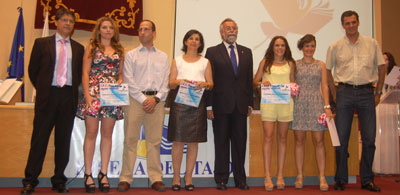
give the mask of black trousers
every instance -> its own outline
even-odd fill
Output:
[[[336,110],[336,125],[341,146],[336,147],[336,163],[337,165],[335,179],[336,182],[340,181],[346,183],[348,182],[348,148],[351,131],[352,122],[354,114],[354,109],[356,109],[360,124],[360,130],[362,142],[362,150],[360,168],[360,174],[361,184],[364,185],[374,180],[374,176],[372,170],[372,166],[374,158],[375,150],[376,124],[376,115],[374,97],[374,87],[354,88],[344,85],[339,85],[336,96],[337,109]]]
[[[64,171],[68,163],[69,159],[70,141],[76,109],[73,104],[72,88],[67,86],[62,88],[52,87],[46,108],[42,110],[40,110],[35,107],[35,114],[33,124],[33,131],[31,139],[31,145],[27,163],[25,170],[25,177],[22,181],[23,185],[31,184],[35,187],[39,183],[38,178],[41,172],[49,140],[53,127],[55,127],[54,141],[55,151],[54,159],[55,165],[54,174],[51,179],[53,185],[64,183],[67,181]]]
[[[213,128],[214,135],[215,155],[215,159],[214,178],[217,183],[227,183],[230,173],[230,152],[232,156],[232,168],[235,184],[242,182],[246,182],[246,175],[244,166],[245,160],[246,149],[247,133],[247,115],[240,113],[236,107],[233,112],[229,114],[220,114],[214,113]]]

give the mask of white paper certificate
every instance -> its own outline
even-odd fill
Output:
[[[290,90],[290,84],[274,84],[270,86],[261,85],[261,104],[290,104],[291,99]]]
[[[399,79],[398,79],[400,75],[400,67],[396,66],[394,66],[390,73],[386,76],[385,80],[385,84],[392,86],[396,86],[399,81]]]
[[[128,85],[126,84],[121,84],[119,87],[118,84],[104,83],[100,83],[100,105],[103,106],[122,106],[129,105],[129,94]]]
[[[184,104],[189,106],[198,107],[201,99],[204,92],[204,88],[203,88],[196,90],[194,86],[196,85],[188,82],[182,81],[180,84],[180,86],[177,95],[174,102]]]
[[[329,131],[331,139],[332,144],[334,147],[339,146],[340,146],[340,142],[338,136],[337,130],[335,124],[333,117],[331,120],[328,120],[327,118],[327,124]]]

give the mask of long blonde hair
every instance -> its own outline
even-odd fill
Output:
[[[94,28],[92,32],[92,36],[90,40],[91,49],[90,54],[93,59],[96,48],[98,48],[102,51],[104,51],[104,47],[101,43],[101,41],[100,28],[103,22],[108,21],[111,23],[114,28],[114,35],[111,39],[111,47],[119,54],[120,58],[123,58],[124,53],[124,49],[121,44],[120,42],[119,35],[119,29],[114,20],[109,17],[104,16],[98,19]]]

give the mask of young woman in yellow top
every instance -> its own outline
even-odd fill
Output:
[[[283,177],[283,168],[285,157],[287,135],[290,121],[293,121],[293,102],[291,99],[290,104],[261,104],[261,117],[263,122],[264,136],[263,153],[264,157],[265,179],[264,183],[266,191],[272,191],[273,185],[270,174],[270,168],[272,148],[275,125],[277,122],[278,158],[278,165],[277,180],[276,184],[278,189],[284,189],[285,185]],[[264,57],[260,63],[258,70],[253,81],[254,85],[259,86],[262,84],[268,86],[275,84],[289,84],[295,80],[294,76],[295,74],[295,62],[292,56],[287,40],[282,36],[277,36],[272,39]]]

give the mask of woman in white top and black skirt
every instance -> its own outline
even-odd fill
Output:
[[[213,83],[211,65],[207,59],[201,56],[204,46],[204,42],[202,34],[196,30],[190,30],[185,35],[183,41],[183,46],[182,51],[185,53],[173,60],[171,67],[169,85],[172,91],[172,99],[175,100],[181,82],[191,82],[195,84],[195,89],[205,88],[204,92],[198,107],[189,106],[184,104],[174,102],[171,104],[168,128],[168,141],[173,142],[172,151],[172,159],[174,174],[172,185],[172,191],[180,191],[180,173],[183,154],[184,144],[187,143],[185,182],[185,190],[190,191],[194,191],[194,186],[192,183],[192,175],[197,156],[198,148],[198,143],[207,141],[207,135],[206,96],[208,91],[212,89]]]

